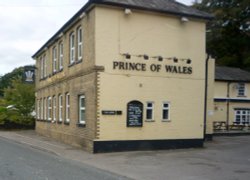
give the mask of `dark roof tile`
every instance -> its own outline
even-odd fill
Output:
[[[171,14],[187,16],[199,18],[204,19],[212,19],[213,17],[212,15],[198,10],[175,1],[176,0],[92,0],[92,2],[94,2],[98,4],[108,4],[116,6],[130,6],[134,8],[144,9],[146,10],[163,12]]]
[[[220,81],[231,81],[246,82],[250,82],[250,72],[242,70],[243,69],[237,68],[225,67],[221,66],[217,66],[215,70],[215,80]]]

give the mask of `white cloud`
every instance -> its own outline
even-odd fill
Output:
[[[68,20],[88,1],[86,0],[41,0],[37,1],[31,0],[0,0],[0,69],[0,75],[7,73],[17,67],[25,65],[34,64],[34,62],[30,57]],[[190,4],[191,0],[177,0],[184,3]]]

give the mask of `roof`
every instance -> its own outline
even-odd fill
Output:
[[[109,5],[125,7],[129,7],[137,9],[147,10],[150,11],[154,11],[171,14],[178,15],[193,17],[204,19],[208,19],[208,20],[213,18],[213,16],[205,12],[203,12],[175,1],[176,0],[91,0],[95,3],[100,4],[105,4]]]
[[[246,82],[250,82],[250,72],[242,70],[243,69],[237,68],[225,67],[221,66],[217,66],[215,69],[215,80],[219,81],[223,81]]]
[[[124,8],[128,8],[141,10],[157,12],[161,13],[170,14],[178,16],[182,16],[196,18],[205,20],[209,20],[213,19],[213,15],[198,10],[180,3],[175,1],[176,0],[89,0],[70,20],[63,25],[61,29],[60,29],[32,56],[32,58],[34,58],[40,53],[48,46],[50,45],[50,43],[57,39],[60,34],[62,33],[78,19],[81,14],[87,11],[97,4],[115,6]]]

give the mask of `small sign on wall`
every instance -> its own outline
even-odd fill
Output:
[[[103,110],[102,113],[102,115],[122,115],[122,111],[117,111],[107,110]]]
[[[132,101],[127,104],[127,127],[142,127],[143,125],[143,103],[142,103],[139,101]]]

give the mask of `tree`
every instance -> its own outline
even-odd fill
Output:
[[[224,65],[243,68],[244,69],[250,70],[250,0],[204,0],[198,1],[196,0],[193,6],[198,9],[205,11],[214,15],[215,19],[208,23],[207,36],[207,49],[208,53],[212,55],[216,59],[216,63],[220,65]]]
[[[16,79],[12,80],[11,85],[11,86],[5,89],[4,90],[4,97],[1,101],[0,106],[0,124],[12,124],[24,126],[34,126],[34,118],[32,114],[35,108],[35,89],[33,84],[26,84],[22,82],[21,78]]]
[[[4,89],[10,87],[8,86],[12,86],[11,85],[12,80],[19,78],[21,78],[24,72],[24,67],[21,67],[14,69],[12,72],[8,73],[3,76],[0,77],[0,98],[3,97],[4,93]]]

